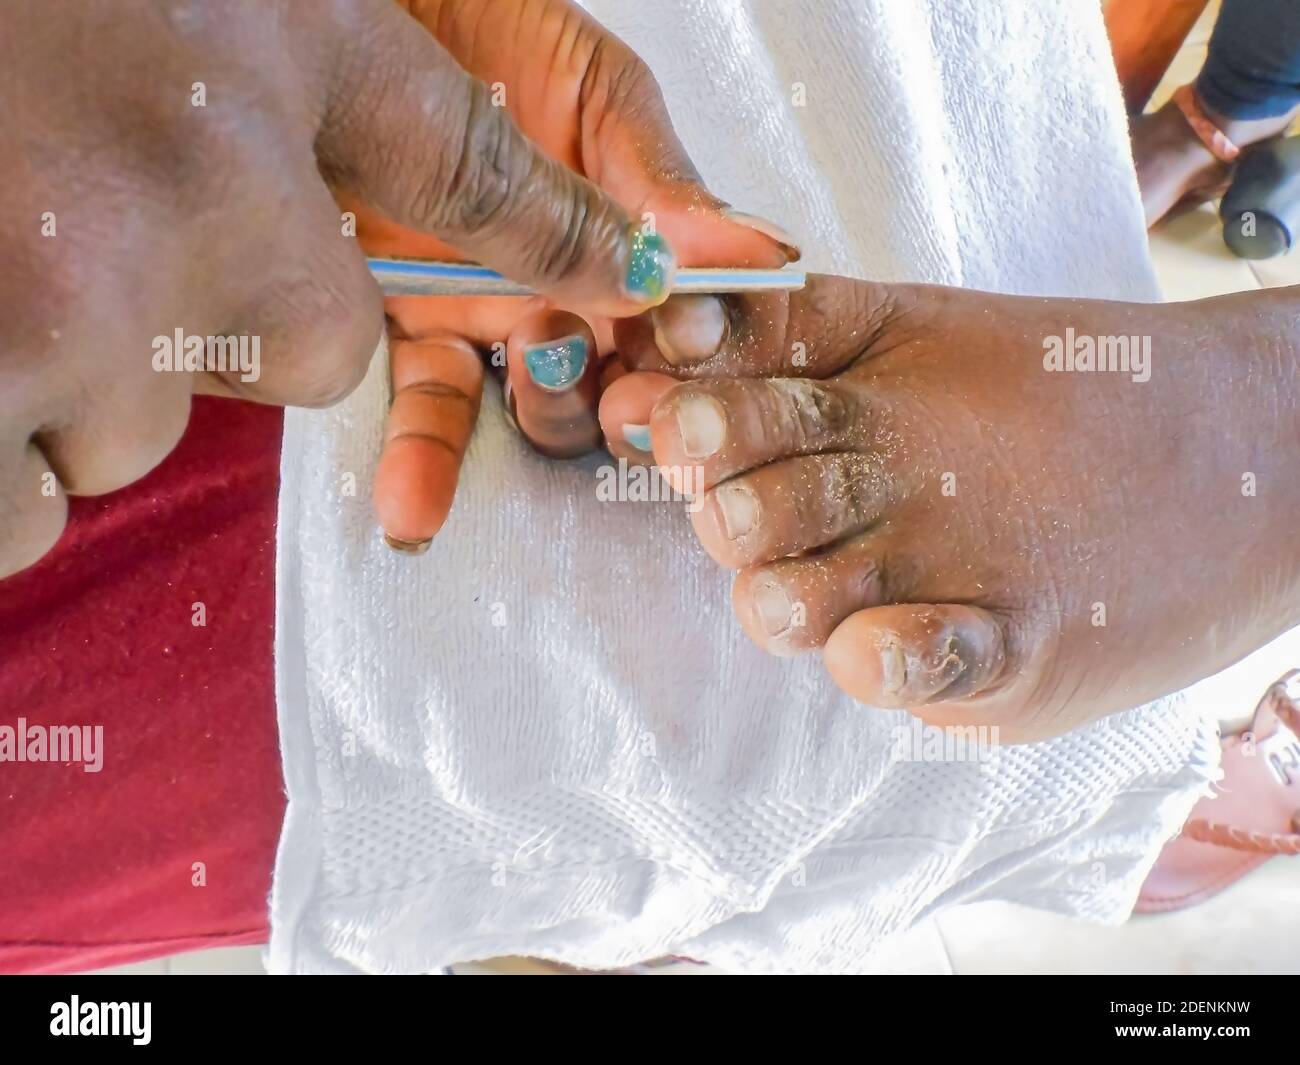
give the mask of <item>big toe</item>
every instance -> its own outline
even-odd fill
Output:
[[[831,677],[845,692],[868,705],[915,710],[980,694],[1002,679],[1006,658],[1002,626],[995,617],[983,609],[953,604],[933,605],[899,604],[870,608],[852,615],[837,627],[825,645],[824,658]]]

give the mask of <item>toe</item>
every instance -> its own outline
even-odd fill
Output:
[[[876,459],[851,453],[836,453],[795,458],[767,465],[710,489],[696,502],[691,519],[702,546],[721,565],[735,568],[767,562],[834,543],[865,528],[879,517],[889,499],[889,484]]]
[[[763,649],[775,655],[790,656],[823,646],[837,626],[852,613],[885,603],[883,545],[870,534],[850,539],[827,550],[803,557],[783,559],[743,570],[734,582],[732,594],[733,608],[744,631]]]
[[[671,390],[656,404],[650,421],[656,461],[668,470],[691,471],[692,484],[699,476],[707,489],[735,475],[787,457],[847,450],[864,434],[867,417],[864,391],[847,382],[778,378],[766,380],[745,379],[689,382]]]
[[[687,377],[704,374],[716,363],[735,361],[725,357],[734,340],[730,323],[732,310],[745,314],[752,313],[747,298],[722,299],[716,296],[684,294],[670,297],[663,305],[643,315],[617,320],[614,324],[615,345],[621,360],[631,370],[674,373]]]
[[[986,610],[959,605],[923,605],[904,604],[869,608],[853,614],[835,629],[826,644],[823,655],[831,677],[846,693],[869,705],[913,710],[983,693],[1003,677],[1006,655],[1002,624]]]
[[[684,295],[674,297],[650,313],[650,325],[654,342],[654,350],[672,368],[690,367],[711,359],[722,349],[729,333],[729,322],[723,301],[715,296],[703,295]]]
[[[910,313],[934,297],[924,289],[905,286],[885,286],[826,275],[809,274],[805,288],[795,292],[755,292],[722,296],[676,295],[648,314],[616,321],[614,328],[618,354],[629,369],[670,372],[682,378],[791,377],[828,378],[859,358],[885,321]]]

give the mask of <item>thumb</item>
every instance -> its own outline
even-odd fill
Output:
[[[333,76],[325,89],[327,104],[315,144],[321,168],[331,182],[401,224],[436,236],[516,281],[540,292],[557,304],[611,317],[635,314],[664,300],[670,289],[677,262],[665,237],[636,225],[610,195],[538,150],[514,125],[504,107],[495,106],[487,86],[469,76],[421,25],[386,0],[353,7],[365,25],[335,25]]]

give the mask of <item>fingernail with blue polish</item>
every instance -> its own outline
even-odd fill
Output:
[[[661,302],[668,296],[676,265],[674,254],[665,239],[656,233],[650,233],[639,229],[633,230],[625,286],[627,292],[634,300],[653,305]]]
[[[631,446],[641,451],[648,453],[652,451],[652,446],[649,426],[646,424],[624,423],[622,427],[624,439]]]
[[[567,391],[576,385],[583,375],[588,360],[588,344],[583,337],[575,335],[526,347],[524,351],[524,361],[529,375],[533,382],[546,391],[558,393]]]

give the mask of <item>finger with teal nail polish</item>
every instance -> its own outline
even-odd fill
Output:
[[[539,342],[528,346],[524,349],[524,363],[531,380],[546,392],[557,393],[571,390],[584,375],[589,356],[588,342],[581,336],[573,335],[556,340]]]
[[[644,465],[653,464],[653,443],[649,427],[651,413],[659,399],[678,384],[676,380],[665,375],[649,373],[622,374],[610,383],[601,396],[599,413],[608,451],[616,458],[626,459],[630,463]]]
[[[676,270],[675,256],[666,240],[659,234],[637,229],[632,234],[625,284],[625,289],[631,298],[647,305],[656,305],[668,297]]]
[[[589,323],[577,316],[565,311],[549,311],[520,319],[507,341],[507,375],[516,427],[534,449],[552,457],[574,457],[599,447],[602,435],[596,414],[599,398],[599,347]]]

